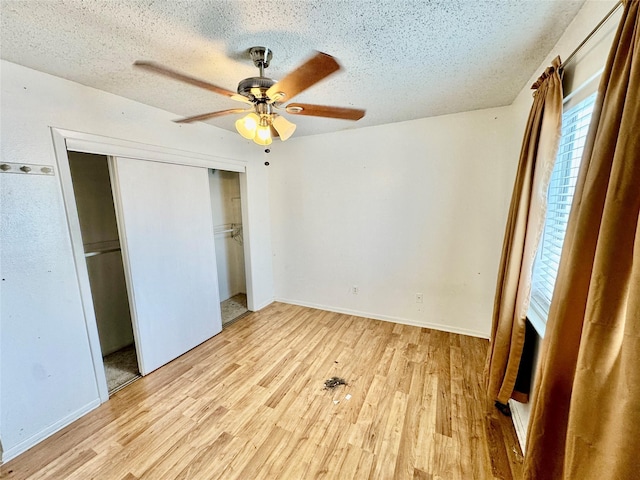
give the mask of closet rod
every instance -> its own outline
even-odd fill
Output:
[[[113,247],[115,248],[111,248],[102,250],[86,252],[84,253],[85,258],[91,257],[103,254],[110,253],[118,251],[122,251],[120,247]]]
[[[622,4],[622,1],[618,1],[616,4],[607,14],[596,26],[586,37],[574,50],[568,57],[565,61],[561,63],[560,68],[564,68],[575,56],[584,46],[599,30],[606,22],[615,12]]]
[[[226,223],[228,224],[223,224],[215,226],[214,227],[214,235],[222,234],[227,233],[233,232],[237,232],[241,231],[242,227],[242,223]],[[225,228],[224,229],[225,225],[231,225],[231,228]],[[217,229],[222,228],[222,231]]]

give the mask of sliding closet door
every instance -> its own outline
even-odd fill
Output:
[[[221,331],[221,323],[208,175],[206,168],[170,164],[116,157],[112,162],[112,179],[119,217],[120,235],[128,278],[128,283],[134,327],[142,375],[146,374],[165,364]]]

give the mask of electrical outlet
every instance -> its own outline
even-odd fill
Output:
[[[421,293],[416,293],[415,295],[415,299],[416,303],[423,303],[423,294]]]
[[[355,285],[353,285],[351,289],[351,293],[354,295],[358,295],[359,291],[359,287]]]

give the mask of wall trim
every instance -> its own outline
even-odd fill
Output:
[[[11,448],[3,452],[0,463],[5,463],[15,458],[65,427],[69,425],[91,411],[98,407],[101,403],[99,399],[95,399],[79,409],[73,412],[46,428],[35,434]]]
[[[106,402],[109,398],[108,389],[99,338],[88,273],[86,264],[79,220],[73,188],[65,136],[55,129],[51,129],[54,150],[58,174],[58,179],[66,216],[67,226],[76,275],[76,286],[80,295],[85,325],[94,371],[98,395],[101,402]]]
[[[412,326],[427,328],[452,333],[476,337],[486,339],[490,337],[485,333],[478,331],[461,328],[452,327],[448,325],[426,322],[418,322],[413,320],[400,317],[381,315],[373,313],[319,304],[284,298],[276,297],[275,301],[283,303],[301,306],[350,315],[395,323]]]
[[[68,150],[80,152],[123,157],[160,162],[211,168],[245,173],[247,161],[210,155],[171,148],[98,135],[51,127],[52,135],[64,138]]]
[[[246,182],[246,161],[231,159],[121,139],[63,129],[49,126],[52,139],[60,186],[64,203],[75,266],[77,282],[81,298],[99,397],[103,403],[109,400],[109,396],[97,328],[91,290],[85,258],[68,156],[68,151],[96,154],[108,157],[120,157],[205,168],[239,172],[241,185]],[[242,212],[245,231],[245,270],[253,268],[252,261],[248,215],[245,220],[246,201],[243,201]],[[248,302],[252,304],[254,292],[252,276],[246,276]],[[243,193],[248,193],[246,187]]]
[[[512,418],[514,426],[521,449],[524,455],[525,452],[527,431],[527,425],[524,421],[520,405],[520,403],[511,399],[508,401],[512,414]]]

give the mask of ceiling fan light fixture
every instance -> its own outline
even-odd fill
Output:
[[[180,72],[153,62],[145,61],[134,61],[135,66],[218,94],[233,100],[251,105],[253,109],[237,108],[211,112],[175,120],[178,123],[188,123],[207,120],[225,115],[251,112],[235,122],[236,129],[242,137],[251,140],[260,145],[270,145],[274,136],[286,141],[296,131],[296,125],[276,113],[274,109],[282,109],[291,114],[350,120],[356,121],[364,116],[365,110],[309,104],[295,104],[283,105],[285,99],[289,100],[340,69],[340,65],[334,57],[325,53],[317,52],[294,70],[278,81],[267,77],[263,74],[273,56],[269,47],[251,47],[249,52],[254,64],[259,70],[259,76],[246,78],[240,81],[235,92]]]
[[[256,135],[256,131],[258,127],[260,120],[257,114],[252,112],[240,119],[235,122],[236,131],[246,139],[253,140]]]
[[[267,123],[266,125],[261,125],[257,127],[255,136],[252,140],[256,143],[263,146],[270,145],[272,142],[270,127]]]
[[[285,141],[292,136],[296,129],[296,125],[289,121],[285,118],[278,115],[272,121],[272,125],[278,133],[281,141]]]

